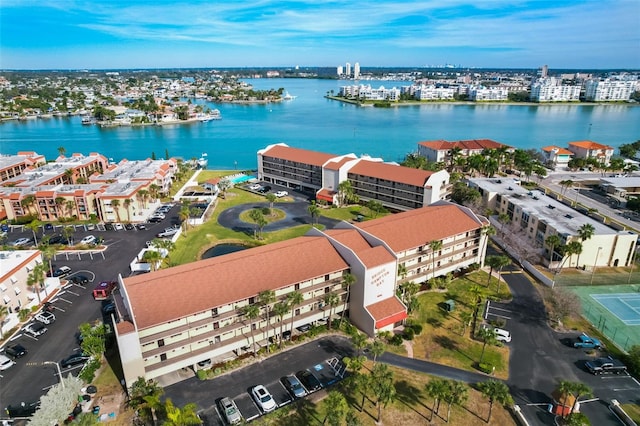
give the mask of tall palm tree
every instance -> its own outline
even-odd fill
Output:
[[[250,330],[252,341],[252,350],[254,357],[256,353],[255,346],[255,338],[253,329],[254,327],[254,320],[259,316],[260,312],[259,307],[255,304],[251,304],[243,307],[242,312],[245,317],[249,319],[250,325]]]
[[[142,259],[146,262],[150,264],[152,271],[156,271],[158,268],[158,263],[162,258],[162,256],[160,252],[156,250],[147,250],[144,254]]]
[[[345,418],[349,408],[345,397],[340,391],[330,391],[322,402],[323,407],[324,406],[326,415],[322,423],[324,426],[328,421],[330,425],[342,425],[344,418]]]
[[[513,400],[509,392],[508,386],[502,382],[494,380],[490,380],[488,381],[479,383],[478,387],[482,394],[484,396],[489,399],[490,406],[487,421],[485,422],[490,423],[492,412],[492,408],[495,401],[503,405],[511,404]]]
[[[296,316],[296,309],[304,300],[303,294],[298,291],[293,291],[287,295],[287,301],[291,307],[292,315],[291,313],[290,333],[293,335],[294,320]]]
[[[27,285],[37,296],[39,305],[41,302],[40,291],[42,288],[42,284],[46,276],[46,266],[43,264],[36,264],[28,275],[27,280]]]
[[[65,206],[69,217],[73,217],[73,215],[76,204],[74,200],[68,200],[65,202]]]
[[[157,199],[159,196],[161,187],[155,183],[150,185],[148,190],[149,192],[149,194],[152,199]]]
[[[63,197],[61,197],[60,196],[55,198],[54,203],[55,201],[56,211],[56,217],[59,218],[61,217],[63,213],[62,209],[65,203],[66,199]]]
[[[372,369],[370,380],[371,390],[376,397],[376,405],[378,410],[377,417],[377,422],[380,423],[382,406],[385,406],[395,398],[396,391],[394,386],[393,373],[386,364],[378,363]]]
[[[332,320],[333,308],[339,303],[340,299],[338,295],[334,292],[333,291],[328,293],[324,294],[323,299],[324,303],[329,306],[329,316],[327,320],[328,328],[330,331],[332,328]]]
[[[344,300],[343,309],[341,313],[340,326],[341,328],[346,308],[347,310],[347,303],[349,302],[351,286],[355,283],[356,277],[349,273],[344,273],[342,281],[342,287],[347,290]]]
[[[585,240],[591,239],[595,232],[595,229],[593,225],[589,224],[583,224],[578,230],[578,236],[583,244]],[[580,262],[579,263],[580,253],[576,253],[578,254],[577,261],[577,265],[579,268]]]
[[[3,305],[0,305],[0,339],[2,339],[4,338],[3,333],[2,326],[7,315],[8,315],[8,311],[9,312],[7,307]]]
[[[468,392],[468,386],[464,383],[456,380],[448,381],[448,390],[444,398],[448,405],[447,413],[447,417],[446,421],[449,422],[451,410],[451,406],[454,404],[463,405],[467,400],[469,395]]]
[[[53,274],[52,264],[51,260],[52,261],[56,254],[56,250],[55,247],[47,246],[40,249],[42,254],[43,260],[46,264],[51,275]]]
[[[269,203],[270,214],[273,215],[272,209],[273,211],[273,205],[277,198],[275,194],[270,192],[265,195],[265,197]]]
[[[258,299],[260,303],[265,309],[265,315],[267,323],[267,330],[266,328],[267,339],[268,339],[271,326],[270,320],[270,316],[271,304],[275,302],[276,300],[275,292],[272,290],[263,290],[258,295]],[[269,344],[267,344],[267,352],[270,352]]]
[[[147,201],[149,197],[149,191],[147,190],[142,189],[138,191],[136,195],[139,196],[142,202],[143,209],[147,207]]]
[[[317,205],[315,201],[312,201],[310,205],[309,205],[307,209],[312,219],[312,224],[314,221],[317,225],[318,221],[318,218],[320,214],[320,209]]]
[[[26,208],[26,212],[22,214],[26,216],[27,216],[31,214],[31,208],[35,203],[35,196],[33,195],[26,195],[20,202],[21,207]]]
[[[280,341],[279,346],[281,350],[283,342],[284,341],[283,336],[283,327],[284,323],[283,318],[291,309],[289,305],[286,301],[282,301],[274,304],[273,309],[274,314],[278,316],[280,324]]]
[[[575,410],[581,396],[585,396],[592,395],[593,393],[592,389],[588,386],[583,383],[579,382],[574,382],[571,387],[571,391],[575,398],[571,411],[572,415]]]
[[[562,406],[562,417],[566,417],[565,413],[565,409],[567,406],[567,402],[569,398],[572,393],[574,382],[563,380],[558,384],[557,390],[562,398],[563,400],[557,402],[561,402]]]
[[[499,256],[495,255],[491,255],[493,256],[487,256],[485,260],[485,264],[490,266],[490,271],[488,277],[487,285],[485,286],[489,287],[491,278],[492,276],[493,269],[497,267],[498,259]]]
[[[127,215],[127,222],[129,222],[131,221],[130,216],[130,206],[133,200],[132,200],[128,198],[124,200],[123,201],[123,207],[125,208]]]
[[[433,378],[424,386],[428,396],[430,396],[434,400],[430,415],[429,422],[433,421],[433,415],[438,413],[440,400],[446,395],[448,386],[447,380],[443,379],[437,379]]]
[[[33,235],[34,241],[34,245],[38,246],[38,242],[36,232],[41,225],[40,221],[36,219],[34,219],[34,220],[27,224],[26,227],[31,230]]]
[[[369,352],[372,354],[373,358],[373,364],[375,365],[378,356],[383,354],[385,351],[385,344],[380,339],[376,338],[368,346]]]
[[[508,214],[503,213],[498,215],[498,220],[501,224],[501,238],[504,238],[505,234],[504,229],[506,224],[508,224],[511,220],[511,219]]]
[[[357,352],[357,356],[361,356],[361,352],[363,348],[364,349],[367,344],[367,336],[361,333],[356,331],[351,337],[351,340],[353,345]]]
[[[481,227],[481,235],[487,236],[484,238],[483,245],[481,252],[481,255],[486,252],[486,248],[488,244],[488,241],[490,237],[496,234],[496,230],[493,226],[489,225],[488,225]]]
[[[545,241],[545,244],[550,247],[549,248],[550,253],[549,260],[549,267],[550,267],[553,260],[554,249],[560,246],[561,245],[561,241],[560,237],[556,234],[552,234],[554,235],[550,235]]]
[[[498,271],[498,281],[497,285],[496,294],[499,294],[500,290],[501,282],[501,273],[504,267],[510,265],[511,261],[509,257],[507,256],[502,255],[497,257],[495,266]]]
[[[186,233],[189,223],[190,213],[190,210],[188,206],[182,206],[178,214],[180,220],[183,228],[183,232],[184,232],[186,236]]]
[[[483,359],[485,352],[486,347],[488,343],[492,343],[492,344],[496,342],[496,334],[493,328],[482,328],[478,331],[478,335],[483,342],[482,353],[481,351],[481,356],[478,363],[482,364]]]
[[[119,206],[120,208],[120,200],[116,199],[114,199],[111,201],[111,205],[115,212],[116,214],[118,224],[119,223],[121,222],[120,215]]]
[[[163,422],[163,426],[181,426],[200,425],[203,423],[197,414],[197,405],[194,403],[188,403],[181,408],[174,405],[169,397],[164,404],[164,409],[166,413],[167,421]]]
[[[432,279],[435,280],[435,276],[436,272],[435,267],[435,252],[441,250],[443,246],[443,242],[440,240],[435,240],[430,242],[429,243],[429,247],[431,251],[432,263]]]

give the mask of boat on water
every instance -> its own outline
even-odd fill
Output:
[[[202,153],[200,158],[196,161],[197,167],[201,169],[206,169],[208,162],[207,153]]]
[[[201,113],[196,116],[199,121],[202,122],[207,122],[213,120],[219,120],[221,119],[221,115],[219,110],[217,108],[206,113]]]
[[[84,115],[86,116],[82,116],[81,121],[82,125],[90,125],[95,124],[95,119],[92,117],[88,115]]]
[[[298,96],[295,96],[288,93],[290,92],[284,92],[286,93],[282,96],[282,100],[286,101],[293,100]]]

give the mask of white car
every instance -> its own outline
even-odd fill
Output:
[[[15,246],[15,247],[28,245],[31,241],[31,239],[29,238],[20,238],[10,243],[10,245]]]
[[[56,319],[54,314],[51,312],[46,311],[42,311],[35,315],[35,319],[40,322],[44,324],[49,325],[53,323]]]
[[[509,331],[499,328],[494,328],[494,331],[496,335],[496,340],[500,342],[505,342],[507,343],[511,341],[511,336]]]
[[[87,235],[89,236],[85,236],[80,242],[80,244],[85,245],[95,244],[96,238],[94,235]]]
[[[261,185],[256,183],[254,184],[250,184],[248,188],[251,190],[257,190],[261,188]]]
[[[47,332],[48,329],[41,323],[39,322],[35,322],[25,327],[24,332],[35,338],[42,335]]]
[[[114,225],[114,229],[117,230],[124,230],[124,225],[120,223],[115,223]]]
[[[165,228],[164,230],[156,235],[157,238],[161,238],[170,237],[174,235],[178,232],[179,229],[177,228]]]
[[[279,198],[284,197],[289,195],[287,191],[279,191],[275,193],[275,196]]]
[[[273,411],[277,406],[277,405],[271,394],[269,392],[263,385],[257,385],[251,389],[252,396],[257,404],[265,413]]]
[[[0,371],[6,370],[16,364],[15,361],[11,360],[11,359],[4,355],[0,354]]]

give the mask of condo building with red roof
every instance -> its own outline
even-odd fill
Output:
[[[337,205],[341,204],[340,184],[349,181],[352,192],[362,201],[376,200],[389,209],[396,211],[404,211],[422,207],[447,198],[450,192],[449,175],[445,170],[434,172],[401,166],[395,163],[387,163],[378,158],[364,157],[358,158],[355,154],[335,155],[291,147],[281,143],[266,147],[258,152],[258,179],[315,195],[316,199]]]
[[[280,339],[280,326],[295,333],[295,328],[307,324],[320,323],[345,313],[353,324],[370,336],[398,325],[407,317],[406,305],[395,295],[399,284],[409,280],[418,283],[485,260],[486,236],[481,230],[489,223],[465,207],[442,201],[433,205],[357,224],[342,222],[334,229],[324,231],[313,228],[305,236],[132,277],[119,277],[122,300],[118,300],[118,321],[115,328],[126,383],[129,387],[137,378],[154,379],[209,359],[220,361],[234,358],[262,347],[271,339]],[[242,313],[247,305],[259,304],[259,292],[273,290],[277,302],[284,301],[294,292],[299,292],[304,299],[281,318],[272,314],[268,318],[261,304],[258,318],[249,318]],[[430,241],[442,241],[442,248],[433,253],[429,246]],[[337,294],[338,302],[328,306],[326,294]],[[348,289],[343,285],[347,273],[356,280]],[[407,274],[398,275],[398,265],[403,265]]]
[[[440,162],[449,163],[452,158],[452,151],[454,148],[458,150],[458,155],[462,157],[468,157],[477,154],[481,154],[484,150],[491,149],[503,149],[508,152],[513,152],[514,148],[489,139],[472,139],[474,140],[447,141],[443,140],[425,141],[418,143],[418,154],[426,158],[432,162]]]
[[[608,165],[614,153],[614,148],[610,146],[601,144],[590,140],[579,141],[569,142],[568,146],[568,150],[572,152],[575,156],[577,158],[589,159],[594,158],[600,163]]]

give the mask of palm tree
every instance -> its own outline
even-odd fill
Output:
[[[121,222],[120,215],[119,206],[120,208],[120,200],[116,199],[114,199],[111,201],[111,205],[115,212],[116,214],[118,224],[119,223]]]
[[[551,262],[553,261],[554,248],[560,246],[562,242],[560,238],[557,234],[552,234],[554,235],[550,235],[545,241],[545,245],[549,246],[550,253],[549,260],[549,267],[551,266]]]
[[[188,227],[188,221],[190,217],[190,211],[189,207],[185,205],[186,206],[182,206],[178,214],[180,220],[183,227],[183,230],[186,236],[186,231]]]
[[[155,183],[150,185],[148,190],[149,192],[150,197],[155,200],[156,199],[158,198],[160,193],[161,187]]]
[[[493,256],[487,256],[485,260],[485,264],[490,266],[490,271],[488,277],[487,285],[485,286],[489,287],[492,274],[494,268],[497,268],[499,256],[495,255],[491,255]]]
[[[593,394],[592,389],[588,386],[580,382],[576,382],[571,384],[571,392],[575,398],[571,411],[572,415],[576,409],[576,405],[577,405],[581,396],[587,396]]]
[[[353,188],[351,183],[348,179],[343,181],[338,184],[338,195],[339,205],[343,205],[348,203],[353,195]]]
[[[339,296],[334,292],[330,292],[325,294],[324,293],[323,299],[324,303],[329,306],[329,316],[327,320],[328,328],[330,331],[332,327],[332,314],[334,306],[336,306],[340,300]]]
[[[376,405],[378,409],[377,418],[377,422],[380,423],[382,406],[385,406],[392,401],[395,397],[396,392],[393,379],[393,373],[386,364],[379,363],[373,366],[370,379],[371,390],[376,397]]]
[[[372,354],[373,358],[373,363],[375,366],[377,358],[377,357],[381,355],[385,352],[385,344],[380,339],[376,338],[375,337],[372,343],[368,345],[368,349],[371,354]]]
[[[53,274],[52,264],[51,262],[53,258],[54,258],[56,254],[56,250],[55,248],[50,246],[46,246],[46,247],[40,249],[42,254],[43,259],[46,264],[51,275]]]
[[[489,225],[488,225],[481,227],[481,234],[487,236],[484,240],[483,246],[481,252],[481,254],[486,252],[486,246],[487,248],[488,241],[491,236],[496,234],[496,230],[493,226]]]
[[[565,254],[565,258],[558,269],[562,268],[562,267],[564,263],[567,259],[571,258],[572,255],[577,254],[579,259],[579,255],[582,253],[583,247],[582,243],[578,241],[571,241],[565,246],[564,250]],[[579,263],[576,263],[576,268],[578,264]]]
[[[72,238],[75,231],[75,228],[72,226],[64,226],[62,229],[62,233],[64,237],[68,240],[68,246],[72,245],[73,238]]]
[[[439,407],[439,403],[442,398],[446,395],[448,386],[447,380],[443,379],[431,379],[425,386],[425,390],[430,397],[434,399],[433,405],[431,411],[429,422],[433,421],[433,415],[438,413]]]
[[[169,397],[164,404],[164,409],[166,413],[167,421],[163,422],[163,426],[179,426],[200,425],[203,423],[197,414],[197,405],[194,403],[188,403],[181,408],[174,405]]]
[[[280,350],[282,346],[284,340],[283,337],[283,326],[284,324],[283,317],[291,310],[289,305],[286,301],[282,301],[275,304],[272,309],[275,315],[279,316],[280,328]]]
[[[511,259],[507,256],[502,255],[497,257],[495,265],[498,271],[498,282],[497,287],[496,294],[499,295],[501,283],[501,273],[503,268],[511,264]]]
[[[54,201],[55,202],[56,210],[56,215],[58,218],[62,216],[62,208],[65,203],[66,199],[63,197],[59,197],[61,196],[57,197],[56,197]]]
[[[2,326],[4,323],[4,321],[9,312],[7,307],[3,305],[0,305],[0,339],[2,339],[4,338],[3,333]]]
[[[139,197],[142,202],[142,207],[145,208],[147,207],[147,203],[146,205],[149,195],[149,191],[147,190],[142,189],[137,192],[136,196]]]
[[[569,397],[572,393],[574,382],[567,381],[562,379],[559,384],[557,390],[564,401],[561,402],[562,406],[562,417],[566,417],[565,413],[565,409],[567,406],[567,402]]]
[[[68,200],[65,202],[65,206],[68,213],[69,217],[73,217],[73,212],[75,208],[76,204],[74,200]]]
[[[489,399],[490,404],[488,416],[486,422],[490,423],[492,412],[492,408],[495,401],[503,405],[511,404],[513,400],[509,392],[508,386],[502,382],[494,380],[490,380],[488,381],[479,383],[478,387],[482,394],[484,396]]]
[[[317,225],[318,218],[320,214],[320,209],[317,205],[315,201],[312,201],[310,205],[309,205],[307,209],[312,219],[312,224],[314,221]]]
[[[473,317],[472,312],[466,311],[464,311],[460,313],[460,319],[463,325],[462,334],[460,335],[464,336],[466,329],[470,324]]]
[[[447,417],[446,421],[449,422],[451,410],[451,406],[454,404],[462,405],[467,401],[468,397],[468,388],[466,384],[459,381],[453,380],[448,382],[448,390],[445,395],[444,399],[448,404]]]
[[[26,195],[20,202],[21,207],[26,208],[26,212],[22,214],[26,216],[27,216],[31,214],[31,207],[34,205],[35,201],[35,196],[33,195]]]
[[[298,291],[293,291],[287,295],[287,301],[291,308],[292,313],[291,318],[290,332],[293,336],[293,332],[294,320],[296,315],[296,309],[304,300],[303,294]]]
[[[367,344],[367,336],[363,334],[356,331],[351,337],[351,340],[353,345],[357,352],[357,356],[361,356],[362,349],[364,349]]]
[[[273,211],[272,213],[274,203],[277,198],[275,194],[270,192],[265,195],[265,197],[270,204],[270,214],[273,215]]]
[[[345,396],[340,391],[330,391],[325,399],[323,400],[322,405],[324,406],[326,415],[322,423],[324,425],[328,420],[330,426],[337,426],[341,425],[349,409]]]
[[[589,224],[583,224],[578,230],[578,236],[583,244],[585,240],[587,240],[591,238],[594,234],[595,233],[595,229],[593,225]],[[581,250],[580,253],[576,253],[578,254],[577,261],[577,265],[579,268],[580,263],[579,261]]]
[[[158,262],[160,262],[162,258],[162,257],[161,253],[157,250],[146,250],[142,258],[144,261],[150,264],[152,271],[156,271],[158,268]]]
[[[64,156],[66,152],[66,149],[62,146],[61,146],[57,148],[57,150],[59,154],[59,156],[65,157]]]
[[[493,328],[481,328],[478,332],[478,337],[480,337],[483,342],[483,345],[480,359],[478,364],[482,364],[483,358],[485,353],[486,345],[489,343],[495,344],[496,340],[496,334]]]
[[[504,238],[505,232],[504,234],[504,229],[505,225],[509,223],[511,220],[511,219],[508,214],[503,213],[498,215],[498,220],[501,224],[501,238]]]
[[[43,264],[36,264],[28,275],[27,280],[27,285],[37,296],[39,305],[41,302],[40,291],[42,288],[42,284],[45,278],[46,274],[46,266]]]
[[[258,240],[258,230],[260,227],[260,223],[261,219],[264,219],[263,215],[260,209],[256,208],[253,208],[249,213],[249,218],[256,224],[256,228],[254,230],[254,238]]]
[[[131,221],[130,216],[130,206],[133,200],[132,200],[128,198],[123,201],[123,207],[125,208],[127,215],[127,222],[129,222]]]
[[[347,304],[349,300],[350,296],[350,292],[351,286],[356,282],[356,277],[349,273],[343,273],[342,286],[347,291],[346,295],[344,299],[343,309],[341,313],[340,326],[341,328],[346,308],[347,310]]]
[[[73,169],[66,169],[64,172],[65,183],[69,184],[73,184],[74,182],[74,174],[75,174]]]
[[[142,398],[144,402],[141,408],[145,408],[149,410],[151,415],[152,425],[155,425],[157,421],[157,411],[164,409],[164,405],[160,399],[161,394],[154,393],[146,395]]]
[[[431,251],[432,263],[432,279],[435,280],[435,276],[436,272],[435,267],[435,255],[436,251],[442,250],[443,244],[441,240],[435,240],[430,242],[429,243],[429,247]]]
[[[561,195],[563,195],[569,187],[572,187],[574,182],[571,180],[563,180],[559,182],[561,183],[560,184],[563,189],[561,192]]]
[[[34,245],[38,245],[37,237],[36,234],[36,230],[41,226],[41,222],[39,220],[35,219],[34,220],[27,224],[26,227],[31,230],[33,235],[34,241]]]
[[[450,157],[449,162],[449,170],[452,171],[454,170],[454,165],[457,164],[457,161],[461,154],[462,150],[460,147],[454,146],[449,152]]]
[[[249,319],[251,336],[253,345],[252,348],[253,355],[255,356],[255,338],[253,328],[254,330],[254,324],[253,320],[259,316],[260,312],[259,307],[255,304],[251,304],[243,307],[242,312],[245,317]]]
[[[258,299],[261,305],[264,307],[267,324],[267,331],[266,329],[267,336],[267,340],[269,336],[269,329],[271,328],[270,319],[270,314],[271,304],[276,301],[275,292],[272,290],[264,290],[258,294]],[[267,352],[270,352],[269,344],[267,344]]]

